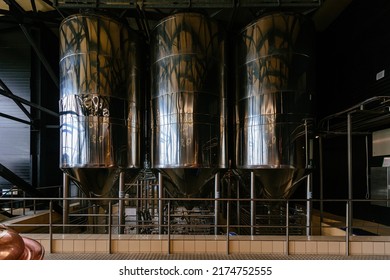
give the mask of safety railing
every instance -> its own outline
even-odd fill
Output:
[[[229,243],[232,236],[241,235],[274,235],[276,228],[279,236],[285,239],[285,254],[289,255],[290,236],[301,235],[313,236],[320,235],[329,230],[336,229],[345,240],[345,254],[349,255],[352,235],[375,235],[390,236],[390,226],[383,225],[370,222],[365,223],[359,220],[349,221],[352,216],[351,205],[362,203],[383,202],[388,200],[380,199],[356,199],[352,200],[344,199],[335,199],[323,200],[309,199],[314,204],[335,205],[346,214],[338,216],[328,216],[326,212],[310,211],[315,218],[310,218],[310,223],[294,222],[297,218],[296,211],[303,212],[299,205],[306,205],[307,199],[267,199],[185,198],[152,198],[162,203],[163,215],[154,213],[148,223],[138,217],[132,220],[131,227],[136,229],[135,233],[160,234],[167,242],[167,253],[171,253],[171,244],[172,236],[186,232],[190,234],[204,233],[206,228],[213,235],[224,236],[226,243],[226,253],[229,254]],[[18,227],[39,228],[49,235],[49,241],[52,245],[54,234],[70,232],[72,228],[77,228],[80,233],[99,233],[107,235],[110,254],[113,236],[130,234],[123,230],[130,225],[126,221],[120,225],[117,204],[121,199],[126,204],[136,205],[130,202],[140,201],[151,202],[151,198],[73,198],[24,198],[33,204],[35,200],[46,201],[49,205],[47,222],[15,224],[11,220],[3,221],[3,223],[18,230]],[[244,207],[252,202],[261,207],[265,205],[270,209],[277,204],[279,216],[277,221],[270,219],[268,224],[261,221],[266,215],[262,215],[252,224],[235,219],[238,213],[234,214],[234,205],[238,202]],[[75,213],[69,212],[69,216],[85,217],[89,222],[83,224],[73,224],[63,218],[60,213],[54,213],[53,204],[65,200],[79,201],[81,205],[87,201],[92,204],[87,213]],[[193,216],[188,216],[183,209],[182,216],[177,210],[177,205],[184,205],[188,203],[194,204],[198,202],[214,206],[216,202],[221,205],[219,213],[196,211],[190,212]],[[189,218],[197,219],[198,223],[188,223]],[[96,211],[99,202],[104,211]],[[187,219],[187,222],[179,223],[180,219]],[[186,231],[177,230],[184,227]],[[297,228],[302,232],[297,234]],[[215,219],[215,215],[222,218]],[[0,198],[1,203],[5,198]],[[147,227],[152,230],[146,231]],[[208,222],[198,222],[202,220]]]
[[[29,196],[25,191],[15,186],[10,186],[7,188],[0,188],[0,215],[1,213],[5,214],[6,211],[10,216],[19,215],[28,215],[29,213],[36,214],[39,209],[47,209],[47,204],[42,203],[41,199],[35,198],[29,199],[25,199]],[[42,187],[36,188],[37,191],[41,191],[46,193],[50,193],[53,195],[57,195],[59,199],[62,194],[62,186],[57,185],[53,186]]]

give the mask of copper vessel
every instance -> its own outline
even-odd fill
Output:
[[[45,251],[43,246],[38,242],[32,239],[25,237],[21,237],[18,232],[10,228],[0,224],[0,260],[42,260],[44,256]]]

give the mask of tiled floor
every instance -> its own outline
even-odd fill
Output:
[[[80,254],[68,253],[52,253],[50,254],[45,254],[44,260],[390,260],[390,256],[370,256],[366,255],[362,256],[351,256],[329,255],[294,255],[272,254],[229,254],[231,255],[223,254],[176,254],[148,253],[116,253],[112,254],[102,253],[84,253]]]

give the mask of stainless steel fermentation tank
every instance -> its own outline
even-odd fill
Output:
[[[126,25],[114,19],[103,15],[90,13],[73,15],[65,19],[60,27],[60,168],[69,175],[88,196],[107,196],[117,179],[120,168],[126,168],[127,172],[135,173],[140,164],[140,84],[139,39]]]
[[[290,13],[276,13],[262,17],[250,24],[241,32],[238,49],[236,105],[235,158],[237,168],[253,172],[257,181],[261,184],[264,198],[284,198],[289,197],[294,189],[294,183],[304,176],[308,164],[309,153],[308,148],[308,135],[310,121],[313,116],[312,108],[314,87],[313,70],[313,49],[314,27],[311,21],[301,15]]]
[[[219,168],[225,168],[227,159],[226,118],[225,34],[218,24],[200,13],[179,13],[168,17],[157,24],[153,31],[151,38],[151,94],[152,116],[152,167],[160,169],[179,190],[181,195],[191,196],[200,192],[200,190]]]

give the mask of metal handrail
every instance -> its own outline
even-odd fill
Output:
[[[289,229],[294,228],[307,227],[302,225],[290,225],[290,219],[289,206],[291,202],[304,202],[309,199],[252,199],[246,198],[242,199],[232,198],[190,198],[161,198],[156,200],[161,200],[167,203],[169,210],[172,201],[192,201],[197,200],[214,202],[213,201],[226,202],[226,216],[230,217],[230,202],[268,202],[272,201],[285,203],[286,210],[285,225],[248,225],[240,224],[236,225],[230,223],[229,219],[226,219],[226,224],[218,224],[217,227],[225,230],[226,242],[226,253],[229,254],[230,233],[230,229],[235,227],[252,229],[263,228],[278,228],[285,229],[286,250],[284,254],[289,255],[289,245],[291,233]],[[12,224],[13,227],[23,226],[28,227],[43,227],[47,226],[49,231],[50,247],[49,251],[52,251],[53,236],[56,227],[78,227],[82,226],[87,228],[92,227],[99,227],[108,228],[107,232],[109,243],[109,253],[111,253],[111,245],[113,237],[112,228],[125,227],[127,224],[112,224],[113,218],[117,218],[118,214],[112,212],[113,203],[122,200],[128,201],[135,200],[152,200],[148,198],[76,198],[65,198],[65,200],[104,200],[108,201],[108,213],[102,214],[98,214],[98,216],[107,218],[109,224],[87,224],[83,225],[77,224],[62,224],[54,223],[53,214],[53,202],[60,200],[64,200],[64,198],[25,198],[25,200],[45,200],[49,201],[49,221],[47,224],[43,223],[19,224]],[[172,230],[179,227],[194,228],[209,228],[214,226],[210,224],[171,224],[171,211],[167,211],[165,219],[166,223],[160,224],[160,221],[153,221],[149,224],[136,224],[131,226],[135,228],[141,228],[160,227],[165,229],[161,234],[167,236],[168,248],[168,255],[171,251],[171,240]],[[325,199],[321,200],[317,199],[310,199],[311,202],[341,202],[345,203],[346,215],[345,223],[340,222],[338,225],[345,225],[345,248],[346,255],[350,255],[350,238],[352,230],[358,227],[349,224],[349,202],[371,202],[388,201],[385,199]],[[322,228],[334,228],[334,225],[318,225]],[[5,199],[0,197],[0,201]],[[312,225],[313,228],[317,227]]]

